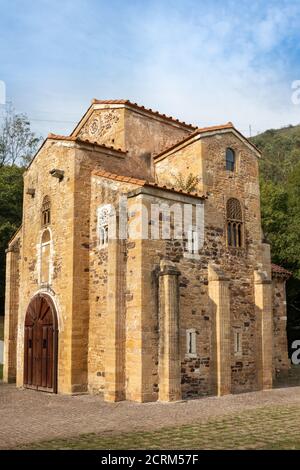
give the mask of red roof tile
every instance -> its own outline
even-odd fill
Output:
[[[232,122],[228,122],[228,123],[220,125],[210,126],[208,127],[198,128],[193,132],[187,136],[185,138],[181,139],[171,146],[167,148],[158,154],[154,155],[154,159],[158,159],[159,158],[170,151],[190,140],[194,137],[203,133],[216,132],[220,130],[232,129],[243,137],[251,146],[255,148],[255,150],[261,153],[259,149],[250,141],[237,130],[234,126]]]
[[[288,278],[292,276],[292,272],[291,272],[280,266],[275,264],[272,264],[272,273],[274,276],[274,277],[278,276],[281,277]]]
[[[84,143],[92,145],[97,145],[95,146],[101,147],[108,150],[111,150],[125,154],[127,152],[119,148],[118,149],[112,146],[108,146],[104,144],[100,144],[96,142],[91,141],[87,139],[81,139],[80,137],[74,136],[66,136],[49,133],[48,135],[48,139],[57,140],[63,140],[76,142],[80,143]]]
[[[103,170],[94,170],[93,173],[94,175],[104,177],[110,179],[119,181],[126,182],[140,186],[152,187],[163,190],[175,193],[178,193],[192,197],[204,199],[207,196],[194,193],[190,193],[179,190],[173,187],[169,187],[164,185],[160,185],[154,182],[151,182],[144,179],[140,179],[126,176],[109,173]]]
[[[175,122],[186,127],[192,129],[190,130],[196,129],[196,126],[183,122],[178,119],[174,118],[171,116],[167,116],[157,111],[154,111],[150,108],[146,108],[143,106],[136,103],[134,103],[127,99],[104,100],[103,100],[93,99],[91,104],[122,104],[127,105],[133,108],[139,109],[144,111],[158,116],[170,121]]]

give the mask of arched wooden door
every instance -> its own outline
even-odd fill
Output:
[[[56,393],[57,389],[57,348],[58,340],[57,317],[56,311],[52,301],[47,295],[39,294],[33,298],[28,307],[25,319],[24,346],[24,387]]]

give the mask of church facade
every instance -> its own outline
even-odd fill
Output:
[[[4,380],[25,387],[43,391],[71,394],[87,392],[101,394],[105,400],[170,401],[188,398],[269,389],[277,375],[290,367],[287,351],[285,285],[289,272],[271,264],[270,246],[264,241],[261,226],[259,179],[259,150],[230,123],[218,126],[199,128],[153,111],[126,100],[94,100],[70,136],[49,135],[24,174],[23,224],[8,245],[7,253],[4,366]]]

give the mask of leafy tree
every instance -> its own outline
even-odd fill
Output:
[[[299,339],[300,321],[300,126],[289,126],[289,127],[277,130],[269,130],[251,140],[262,150],[262,158],[260,163],[261,177],[261,191],[262,223],[265,236],[271,244],[273,261],[287,268],[293,272],[293,276],[287,283],[287,295],[288,317],[287,331],[290,345],[294,339]]]
[[[12,108],[9,108],[5,114],[3,122],[0,128],[0,168],[5,165],[12,165],[14,164],[25,165],[29,163],[33,155],[41,142],[41,137],[37,137],[30,129],[30,123],[26,115],[22,114],[15,114]]]
[[[11,166],[4,166],[0,168],[0,314],[4,313],[5,272],[5,252],[9,240],[20,225],[22,217],[23,182],[23,176],[24,168],[13,165]]]
[[[262,223],[263,231],[266,241],[272,245],[273,261],[280,264],[285,261],[285,253],[289,221],[288,216],[288,195],[286,189],[282,186],[272,181],[267,181],[261,180],[261,201]]]
[[[6,112],[3,121],[0,125],[0,314],[4,313],[5,270],[5,250],[11,237],[20,225],[22,217],[23,179],[24,166],[29,163],[37,149],[41,141],[41,137],[37,137],[31,130],[28,118],[23,114],[16,114],[11,106]]]
[[[300,160],[300,126],[288,126],[288,127],[276,130],[272,129],[265,132],[251,139],[254,144],[262,151],[263,157],[260,163],[261,174],[264,180],[272,181],[276,183],[280,183],[285,184],[290,173]]]

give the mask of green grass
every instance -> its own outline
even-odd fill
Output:
[[[4,340],[4,316],[0,315],[0,340]]]
[[[19,447],[25,449],[105,449],[109,450],[146,449],[259,449],[295,449],[300,450],[300,406],[281,406],[277,407],[267,407],[249,411],[236,415],[229,415],[200,424],[187,425],[178,427],[161,429],[154,431],[145,431],[116,434],[87,434],[70,438],[49,440]]]

